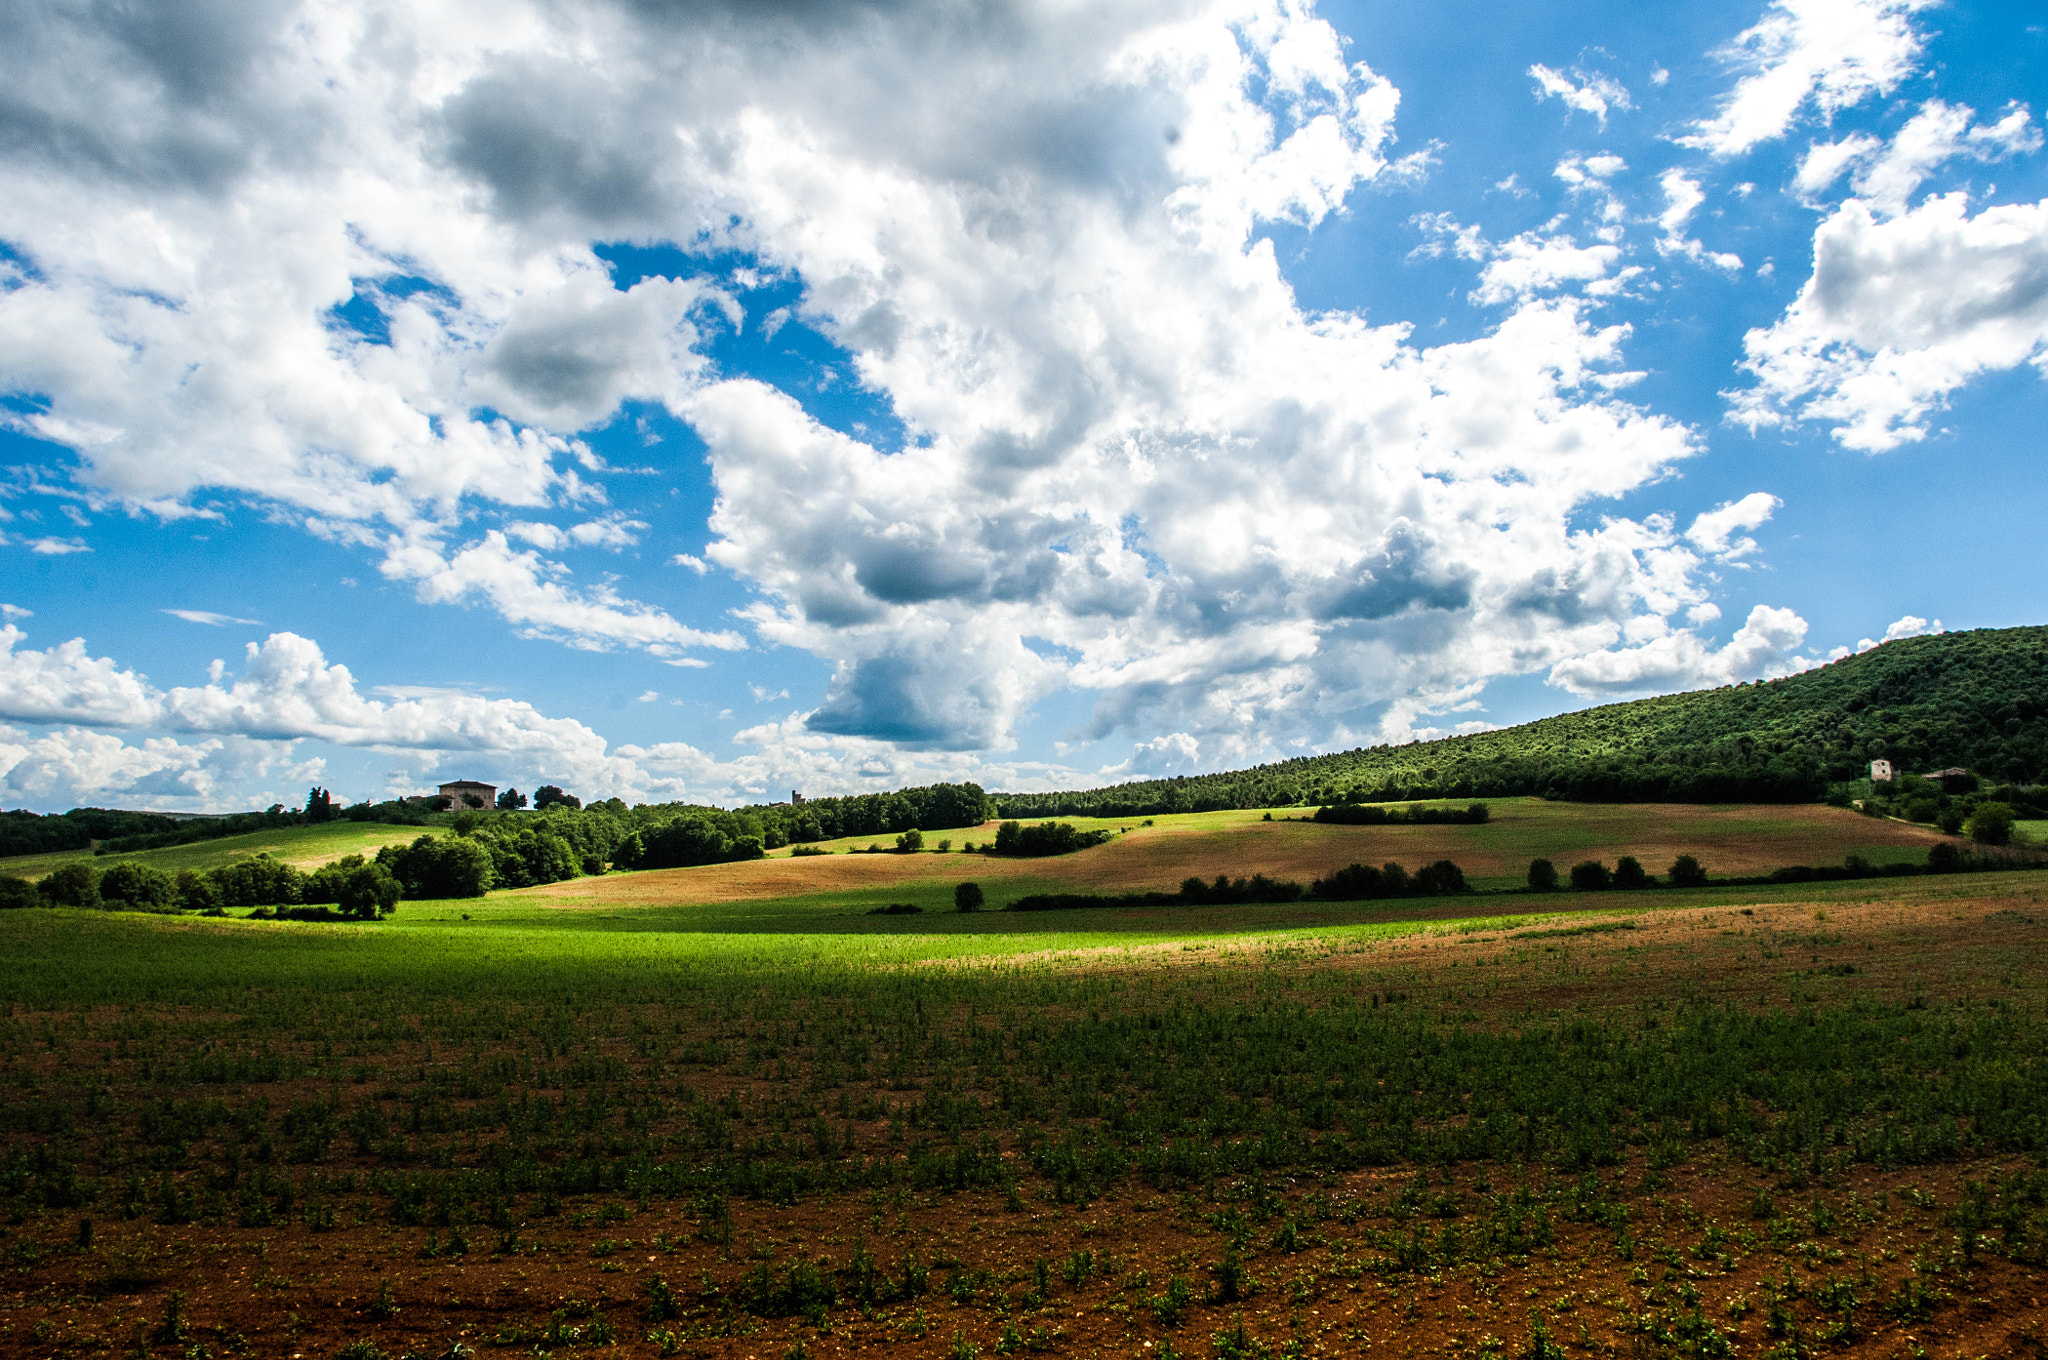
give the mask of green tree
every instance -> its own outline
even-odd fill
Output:
[[[1669,880],[1673,886],[1690,888],[1704,886],[1707,881],[1707,872],[1695,857],[1689,854],[1682,854],[1675,860],[1668,874]]]
[[[0,875],[0,910],[33,907],[43,905],[43,899],[33,882],[11,875]]]
[[[921,831],[915,827],[911,827],[900,834],[896,839],[896,849],[902,853],[914,853],[921,850],[923,846],[923,837]]]
[[[578,798],[553,785],[542,785],[533,794],[533,805],[536,811],[543,811],[551,807],[560,806],[572,809],[580,809],[582,805]]]
[[[1580,891],[1603,890],[1610,886],[1611,878],[1610,871],[1600,861],[1585,861],[1573,866],[1570,871],[1570,881],[1573,888]]]
[[[1639,861],[1634,856],[1623,856],[1617,860],[1614,872],[1614,885],[1619,888],[1628,889],[1635,889],[1647,886],[1648,876]]]
[[[1547,859],[1539,858],[1532,861],[1528,869],[1527,884],[1530,890],[1544,892],[1556,890],[1559,884],[1559,876],[1555,865]]]
[[[186,868],[177,874],[174,886],[173,901],[180,910],[200,912],[217,909],[222,905],[220,892],[209,875]]]
[[[2014,830],[2015,812],[2011,805],[1998,801],[1986,801],[1978,804],[1965,823],[1963,828],[1972,840],[1982,844],[2000,846],[2008,844]]]
[[[99,889],[104,905],[137,910],[156,911],[169,909],[174,903],[175,881],[164,871],[136,861],[122,861],[110,866],[100,878]]]
[[[505,811],[512,811],[528,807],[528,798],[514,787],[509,787],[498,795],[496,802],[498,809]]]
[[[40,881],[40,893],[53,905],[96,909],[102,906],[98,874],[90,864],[78,860],[58,866]]]
[[[954,897],[956,911],[964,913],[976,912],[982,908],[985,899],[982,887],[977,882],[962,882],[956,886]]]
[[[304,810],[304,819],[310,823],[324,823],[332,820],[336,814],[336,806],[325,789],[316,786],[310,789]]]

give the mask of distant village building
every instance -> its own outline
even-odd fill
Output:
[[[1951,767],[1924,774],[1923,778],[1931,782],[1940,784],[1946,792],[1954,793],[1967,791],[1975,786],[1975,780],[1968,770],[1961,767]]]
[[[1869,777],[1874,782],[1888,782],[1894,779],[1894,771],[1891,761],[1884,759],[1876,759],[1871,762]]]
[[[444,782],[438,786],[439,796],[450,801],[451,806],[458,809],[469,805],[466,800],[472,796],[479,799],[483,807],[489,808],[495,805],[497,786],[475,781],[465,781]]]
[[[791,806],[802,806],[805,802],[805,798],[801,793],[793,790],[791,796]]]

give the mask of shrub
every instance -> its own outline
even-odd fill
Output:
[[[0,875],[0,910],[34,907],[44,905],[43,900],[35,885],[27,880],[9,875]]]
[[[98,875],[91,865],[81,862],[72,862],[61,865],[42,879],[39,889],[41,896],[53,905],[96,909],[102,905]]]
[[[219,910],[222,905],[220,892],[209,875],[191,869],[179,871],[174,882],[174,901],[179,910],[197,912]]]
[[[1614,886],[1625,889],[1640,888],[1647,886],[1649,879],[1640,862],[1634,856],[1623,856],[1617,860],[1613,876]]]
[[[1033,857],[1065,854],[1106,843],[1111,837],[1109,832],[1101,830],[1081,832],[1070,824],[1048,821],[1029,826],[1013,821],[1005,821],[999,825],[992,853],[1009,856]]]
[[[923,849],[923,838],[920,829],[913,827],[901,833],[896,840],[896,850],[901,853],[914,853]]]
[[[1459,866],[1445,858],[1434,862],[1419,870],[1414,877],[1412,891],[1421,895],[1452,895],[1464,893],[1469,889]]]
[[[979,911],[982,907],[985,899],[984,891],[977,882],[962,882],[955,887],[954,898],[956,911],[964,913]]]
[[[1611,876],[1607,868],[1598,861],[1585,861],[1573,866],[1570,871],[1570,881],[1573,888],[1580,891],[1603,890],[1610,886]]]
[[[99,886],[103,906],[150,911],[166,910],[173,905],[175,882],[166,871],[135,861],[122,861],[111,866],[101,876]]]
[[[1690,888],[1704,886],[1707,881],[1707,872],[1695,857],[1689,854],[1682,854],[1675,860],[1668,874],[1669,880],[1673,886]]]
[[[1940,873],[1954,872],[1962,868],[1962,855],[1956,846],[1949,842],[1940,842],[1929,848],[1927,859],[1929,872]]]
[[[1963,827],[1972,840],[1982,844],[1997,846],[2005,845],[2011,840],[2015,819],[2014,809],[2004,802],[1987,801],[1978,804]]]
[[[1528,869],[1527,884],[1530,890],[1545,892],[1557,890],[1559,883],[1559,876],[1555,865],[1547,859],[1539,858],[1532,861]]]

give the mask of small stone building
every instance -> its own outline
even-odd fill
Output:
[[[443,783],[438,786],[439,796],[449,800],[451,806],[458,809],[469,806],[467,799],[473,797],[479,799],[484,807],[488,808],[495,805],[497,790],[496,786],[481,782],[464,780]]]
[[[1869,777],[1874,782],[1887,782],[1894,779],[1894,769],[1891,762],[1885,759],[1871,760]]]

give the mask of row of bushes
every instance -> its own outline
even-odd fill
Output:
[[[175,874],[136,861],[120,861],[102,872],[85,860],[63,864],[36,884],[14,877],[0,878],[0,908],[49,907],[223,914],[229,907],[334,907],[320,915],[351,919],[377,919],[394,911],[403,888],[388,866],[353,854],[308,874],[264,855],[210,871],[183,870]]]
[[[1490,808],[1485,802],[1475,802],[1462,809],[1452,806],[1358,804],[1347,802],[1318,808],[1313,817],[1315,822],[1343,825],[1460,824],[1484,824],[1490,820]]]
[[[0,908],[62,906],[95,909],[214,913],[251,908],[335,908],[327,915],[366,920],[389,916],[400,900],[480,896],[492,886],[517,886],[575,876],[577,867],[565,840],[542,833],[525,832],[516,837],[420,837],[409,844],[383,846],[373,860],[350,854],[308,873],[264,853],[210,870],[172,873],[139,861],[121,860],[102,871],[86,860],[62,864],[38,883],[11,877],[0,878]]]

